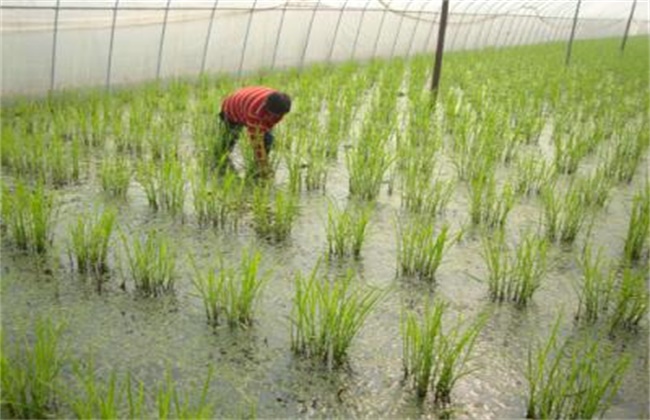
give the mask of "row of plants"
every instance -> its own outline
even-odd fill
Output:
[[[71,355],[65,337],[65,326],[50,319],[37,318],[32,337],[25,336],[8,344],[2,335],[0,362],[2,368],[3,408],[10,415],[19,418],[42,418],[51,416],[72,415],[78,418],[140,418],[145,415],[160,418],[207,418],[234,407],[216,407],[210,396],[214,369],[208,370],[205,380],[189,393],[183,389],[169,366],[156,384],[148,386],[130,372],[125,374],[113,369],[106,373],[96,366],[92,355],[81,357]],[[630,357],[625,354],[604,364],[602,360],[613,353],[596,338],[579,334],[559,339],[559,316],[548,337],[530,346],[524,375],[527,385],[525,393],[527,418],[590,418],[603,415],[612,404],[630,362]],[[412,310],[403,310],[400,323],[403,351],[403,371],[406,385],[422,400],[432,393],[435,406],[443,412],[452,403],[451,395],[458,381],[480,369],[475,348],[479,336],[490,316],[487,312],[470,321],[458,318],[451,324],[447,318],[448,302],[436,300],[426,303],[421,314]],[[291,326],[292,349],[297,354],[314,358],[330,368],[343,363],[351,341],[360,329],[368,315],[386,294],[375,290],[363,291],[351,283],[351,274],[332,283],[322,276],[317,265],[308,277],[296,276],[296,292]],[[255,417],[255,404],[240,411],[237,416]],[[260,258],[254,255],[243,258],[253,264]],[[236,322],[243,321],[235,314]]]
[[[139,293],[151,297],[173,292],[180,261],[165,232],[118,229],[122,221],[112,205],[132,206],[132,197],[141,193],[152,213],[168,214],[172,220],[236,234],[244,224],[272,243],[288,240],[304,199],[315,193],[323,195],[342,173],[349,197],[344,207],[330,202],[324,227],[328,259],[362,258],[366,235],[373,226],[373,213],[395,189],[401,208],[395,210],[397,278],[413,277],[433,283],[449,249],[479,238],[486,271],[483,277],[491,300],[527,306],[549,270],[548,253],[564,251],[554,244],[589,243],[596,220],[605,217],[612,192],[638,182],[649,145],[647,86],[639,82],[647,63],[598,59],[598,43],[585,43],[585,65],[559,71],[550,58],[533,70],[523,64],[541,54],[557,55],[557,48],[543,46],[506,53],[484,52],[479,60],[463,53],[449,56],[439,102],[433,104],[427,91],[429,57],[311,69],[298,76],[291,72],[253,77],[245,82],[284,86],[295,97],[295,109],[277,129],[279,141],[272,156],[277,186],[250,180],[250,145],[244,140],[237,145],[244,165],[243,176],[226,168],[215,158],[221,154],[215,111],[221,98],[240,83],[227,78],[144,86],[139,90],[64,96],[40,102],[20,102],[2,110],[2,166],[5,173],[2,200],[2,235],[13,245],[34,255],[51,252],[60,215],[58,198],[79,183],[97,185],[112,204],[105,209],[77,216],[64,238],[72,269],[94,276],[100,289],[120,260],[116,250],[121,244],[129,278]],[[578,305],[575,316],[582,323],[606,323],[606,330],[637,329],[648,312],[645,280],[650,232],[650,181],[646,178],[633,198],[619,264],[605,270],[587,247],[578,258],[582,273],[577,285]],[[343,364],[351,341],[387,292],[360,288],[354,274],[330,279],[317,263],[310,275],[295,274],[291,326],[291,347],[296,354],[313,357],[331,368]],[[557,327],[546,344],[530,354],[528,370],[530,417],[577,417],[601,414],[611,402],[624,370],[623,364],[602,372],[596,344],[558,344]],[[455,381],[474,370],[470,356],[485,319],[442,329],[445,303],[426,304],[421,316],[405,311],[402,317],[404,371],[421,397],[432,389],[434,401],[447,406]],[[237,265],[215,256],[213,268],[194,267],[192,281],[210,325],[251,326],[256,304],[269,279],[259,271],[260,254],[250,249]],[[512,245],[508,235],[519,226],[510,217],[520,206],[535,206],[536,232],[528,231]],[[610,388],[584,393],[583,383],[593,388],[604,381]],[[110,398],[112,384],[99,393]],[[169,404],[159,415],[170,415]]]

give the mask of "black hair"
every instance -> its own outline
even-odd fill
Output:
[[[267,97],[266,104],[266,109],[270,112],[279,115],[283,115],[291,111],[291,98],[287,94],[279,92],[274,92]]]

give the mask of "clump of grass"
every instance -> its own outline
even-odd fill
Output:
[[[61,336],[64,328],[62,324],[55,323],[48,319],[38,318],[34,327],[34,340],[31,344],[26,336],[22,341],[15,342],[13,348],[7,348],[3,338],[0,356],[0,363],[2,390],[2,404],[9,414],[16,418],[50,418],[55,411],[57,401],[56,392],[59,386],[59,374],[67,357],[64,350],[60,348]]]
[[[419,398],[424,398],[429,390],[433,391],[436,404],[443,406],[449,404],[451,400],[451,393],[456,383],[463,377],[470,374],[474,371],[468,364],[472,357],[472,353],[477,337],[488,318],[484,316],[466,327],[461,319],[446,332],[443,327],[443,316],[448,306],[444,301],[437,300],[432,304],[428,301],[421,317],[411,311],[404,311],[401,318],[401,332],[403,344],[403,362],[404,376],[411,379]]]
[[[460,239],[461,233],[454,237],[450,236],[449,225],[445,223],[437,234],[436,231],[435,220],[427,217],[416,217],[410,221],[402,224],[399,228],[398,259],[398,273],[403,275],[414,276],[427,281],[434,281],[436,272],[441,264],[444,253],[452,245]]]
[[[489,170],[477,170],[470,179],[470,216],[471,222],[475,225],[480,225],[489,228],[504,228],[508,215],[513,208],[515,195],[514,190],[508,182],[502,187],[501,192],[497,192],[497,186],[493,171]]]
[[[70,406],[74,414],[79,418],[98,418],[107,419],[120,417],[121,413],[123,385],[118,383],[117,375],[115,371],[111,373],[106,383],[99,382],[95,370],[94,362],[92,359],[87,363],[78,362],[73,364],[73,368],[77,381],[81,384],[81,389],[75,391],[72,395],[68,396]]]
[[[575,318],[589,322],[594,322],[602,317],[606,317],[611,304],[615,282],[616,272],[612,267],[608,271],[603,270],[602,264],[604,261],[601,250],[595,257],[592,254],[590,246],[586,246],[580,260],[580,264],[582,271],[582,276],[578,291],[579,299],[579,307]]]
[[[125,199],[127,194],[129,185],[131,180],[130,166],[128,161],[126,158],[119,156],[110,156],[101,163],[100,174],[102,190],[110,197]]]
[[[357,145],[346,152],[346,163],[349,174],[349,191],[352,196],[365,200],[370,201],[374,200],[379,194],[384,177],[393,161],[388,152],[387,146],[390,130],[382,126],[378,128],[371,126],[367,121]]]
[[[563,243],[573,243],[581,229],[584,226],[591,214],[588,210],[583,199],[582,193],[579,189],[572,186],[569,190],[563,193],[555,192],[553,184],[543,188],[541,196],[543,205],[546,234],[547,239],[552,242],[559,241]]]
[[[324,138],[320,139],[309,144],[306,156],[307,157],[305,179],[305,186],[308,191],[313,191],[318,190],[325,191],[328,169],[328,144]]]
[[[135,284],[135,289],[142,294],[146,296],[156,296],[173,291],[176,273],[175,257],[168,240],[155,231],[149,231],[142,239],[135,238],[130,246],[127,239],[123,234],[122,239],[126,252],[130,274]]]
[[[245,182],[233,172],[227,172],[223,177],[214,179],[209,172],[201,171],[193,178],[192,186],[194,207],[199,224],[203,226],[208,225],[222,229],[229,227],[237,229],[244,212],[245,206]]]
[[[646,283],[646,274],[642,271],[636,271],[626,267],[623,272],[621,279],[613,293],[612,299],[613,303],[610,318],[610,327],[612,331],[620,328],[628,330],[633,330],[637,329],[641,321],[647,317],[650,297]]]
[[[212,366],[208,369],[208,373],[199,393],[195,391],[184,393],[178,387],[175,382],[170,369],[168,368],[165,375],[165,380],[163,384],[159,385],[155,394],[155,405],[157,408],[157,418],[164,419],[168,418],[187,419],[193,419],[212,418],[214,415],[214,405],[208,401],[209,386],[213,375],[214,370]],[[200,397],[197,403],[193,405],[189,403],[197,393]]]
[[[238,268],[227,266],[221,258],[217,267],[202,273],[197,269],[193,282],[203,301],[206,312],[208,323],[214,327],[218,326],[224,318],[231,327],[252,325],[255,305],[259,298],[265,282],[265,278],[259,275],[259,265],[262,255],[258,252],[251,252],[245,251],[242,255],[241,261]]]
[[[631,124],[625,127],[619,135],[614,138],[613,144],[606,153],[605,169],[607,176],[621,182],[631,183],[638,166],[642,160],[644,152],[650,143],[650,137],[647,133],[648,129],[647,124],[645,126],[635,127]]]
[[[588,151],[589,144],[583,136],[581,129],[582,125],[573,126],[569,126],[570,123],[568,118],[564,118],[561,122],[557,121],[553,136],[554,150],[554,162],[557,173],[572,174],[577,170],[580,163]]]
[[[88,362],[78,361],[73,365],[77,386],[66,396],[71,410],[79,418],[145,418],[145,417],[190,419],[199,418],[211,418],[214,414],[214,406],[208,400],[209,385],[213,375],[213,367],[209,368],[205,380],[199,390],[194,390],[190,393],[179,388],[172,375],[170,367],[166,369],[163,383],[156,381],[155,388],[151,390],[146,390],[143,383],[139,380],[133,385],[130,372],[120,376],[115,370],[111,371],[107,379],[101,379],[92,359]],[[148,412],[146,398],[149,392],[152,396],[152,407],[154,412]]]
[[[155,210],[164,209],[174,216],[182,215],[186,192],[185,187],[184,173],[182,163],[175,159],[169,158],[157,163],[151,162],[146,162],[141,164],[138,171],[138,180],[144,189],[150,206]]]
[[[319,273],[318,264],[306,279],[300,272],[295,275],[295,292],[291,316],[291,347],[294,352],[326,363],[328,367],[339,366],[346,360],[347,353],[352,341],[360,330],[368,316],[385,294],[378,290],[365,290],[353,284],[354,276],[350,271],[345,277],[331,280]]]
[[[624,257],[627,262],[635,262],[640,260],[642,256],[644,248],[650,243],[650,181],[646,180],[644,189],[635,194],[633,201],[632,212],[629,223],[624,248]]]
[[[534,349],[529,349],[526,370],[526,379],[528,383],[528,392],[526,418],[585,418],[602,417],[611,405],[630,361],[628,356],[614,357],[603,353],[600,341],[589,338],[574,342],[569,339],[559,342],[558,336],[559,318],[545,344]]]
[[[579,178],[576,182],[575,188],[579,191],[582,203],[587,207],[599,208],[603,208],[607,202],[610,194],[611,185],[611,181],[604,170],[600,169],[588,177],[583,178]]]
[[[450,200],[455,189],[455,185],[454,181],[437,179],[432,183],[429,176],[406,175],[403,183],[402,192],[402,205],[410,212],[414,214],[426,214],[435,217],[443,212]]]
[[[254,187],[252,207],[254,227],[256,231],[260,236],[277,241],[281,241],[286,239],[290,235],[293,224],[298,215],[299,210],[297,197],[290,192],[280,189],[272,190],[268,184],[261,184]]]
[[[341,258],[347,255],[351,255],[356,259],[360,258],[361,249],[365,238],[366,230],[371,214],[371,207],[367,206],[354,206],[341,210],[334,203],[330,202],[328,209],[327,236],[328,248],[328,255]]]
[[[54,212],[54,198],[41,184],[32,189],[26,186],[22,182],[18,182],[11,191],[7,186],[3,187],[2,200],[2,215],[3,223],[7,228],[9,235],[16,246],[20,249],[33,253],[44,254],[50,246],[52,239]]]
[[[536,195],[540,193],[544,185],[552,183],[555,175],[554,167],[547,164],[542,156],[532,155],[527,155],[524,157],[520,158],[515,161],[515,172],[514,189],[517,194],[526,195]]]
[[[92,273],[98,275],[108,271],[107,258],[110,241],[116,217],[116,213],[111,210],[106,210],[100,215],[82,215],[78,217],[70,232],[69,253],[71,260],[75,261],[77,270],[81,272]]]
[[[540,286],[546,271],[546,264],[548,244],[546,240],[534,234],[526,234],[513,253],[508,249],[503,231],[497,233],[483,239],[483,258],[487,265],[489,274],[488,279],[488,288],[490,299],[501,302],[508,300],[524,306],[531,300],[535,292]]]

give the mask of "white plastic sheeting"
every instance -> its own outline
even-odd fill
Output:
[[[405,56],[434,51],[441,1],[407,0],[97,0],[3,0],[1,21],[2,45],[2,95],[39,94],[49,90],[87,86],[111,86],[169,77],[195,76],[203,72],[240,74],[264,68],[300,67],[314,62],[334,62],[384,57]],[[482,48],[568,40],[578,0],[530,1],[451,0],[446,40],[446,50]],[[622,37],[632,10],[634,14],[629,35],[648,34],[649,0],[594,1],[581,0],[576,38]]]

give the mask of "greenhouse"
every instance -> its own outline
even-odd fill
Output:
[[[650,4],[648,0],[14,0],[1,1],[2,69],[0,124],[1,197],[0,358],[1,418],[646,418],[650,417],[649,333],[650,263]]]

